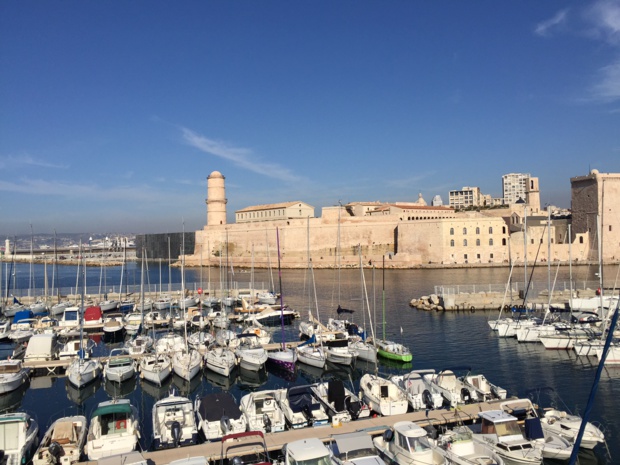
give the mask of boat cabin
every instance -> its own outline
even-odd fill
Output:
[[[285,454],[285,465],[331,465],[330,452],[320,439],[316,438],[309,438],[291,442],[286,445]]]
[[[481,412],[477,415],[481,418],[481,434],[494,434],[497,436],[500,443],[505,443],[513,441],[520,441],[524,439],[517,418],[501,410],[491,410],[489,411]]]

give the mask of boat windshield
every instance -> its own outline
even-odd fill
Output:
[[[431,448],[427,438],[423,437],[411,437],[401,436],[403,442],[402,447],[411,452],[414,453],[424,452]]]
[[[521,431],[518,424],[516,420],[512,420],[514,421],[510,421],[498,423],[495,423],[496,433],[499,437],[506,436],[522,435]]]
[[[289,463],[291,465],[332,465],[329,454],[325,456],[307,459],[308,460],[295,460],[294,458],[290,458]]]

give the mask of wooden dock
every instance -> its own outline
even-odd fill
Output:
[[[335,426],[330,425],[326,426],[304,428],[265,434],[266,445],[271,457],[272,461],[277,458],[286,443],[306,438],[317,438],[325,442],[329,441],[332,435],[361,431],[365,431],[372,436],[378,436],[399,421],[413,421],[421,426],[434,425],[448,425],[462,423],[470,423],[477,418],[478,413],[482,411],[498,409],[500,401],[484,402],[460,406],[456,409],[446,409],[423,411],[411,412],[403,415],[387,416],[379,416],[350,422]],[[165,465],[175,460],[184,459],[191,457],[204,456],[211,463],[219,463],[221,452],[221,442],[207,442],[199,445],[155,451],[146,451],[141,453],[150,465]]]

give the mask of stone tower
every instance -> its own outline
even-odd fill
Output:
[[[540,198],[539,179],[536,177],[530,177],[527,181],[526,193],[527,199],[527,203],[530,208],[532,213],[539,213],[541,207],[540,202]]]
[[[226,205],[227,201],[225,193],[225,177],[219,172],[214,170],[207,178],[207,197],[206,201],[207,207],[207,226],[222,225],[226,225]]]

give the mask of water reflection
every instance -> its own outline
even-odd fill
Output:
[[[239,387],[243,390],[255,390],[262,386],[267,382],[268,376],[266,368],[262,368],[259,370],[248,370],[242,367],[239,367],[239,374],[238,381],[240,386]]]
[[[206,369],[204,371],[204,375],[207,382],[214,386],[221,388],[223,390],[228,391],[237,383],[238,373],[238,369],[239,368],[235,367],[228,377],[222,375]]]
[[[156,401],[161,399],[169,394],[170,387],[172,383],[172,377],[170,376],[159,386],[148,381],[143,379],[140,380],[140,385],[141,391],[149,396]]]
[[[128,397],[136,390],[137,384],[137,377],[135,376],[121,383],[111,381],[106,378],[103,384],[105,392],[112,398],[124,398]]]
[[[95,395],[101,386],[102,382],[101,378],[99,377],[94,380],[94,381],[83,387],[79,389],[69,382],[68,378],[65,379],[65,386],[67,394],[68,399],[76,405],[81,406],[85,403],[86,400]]]
[[[21,406],[25,394],[29,387],[29,383],[27,381],[17,389],[5,394],[0,395],[0,413],[5,413],[12,412],[18,410]]]

